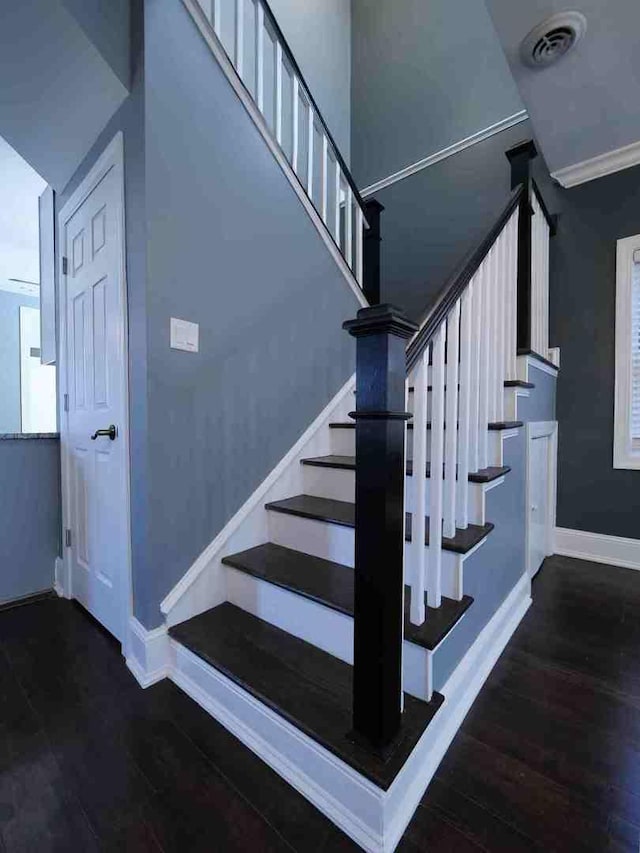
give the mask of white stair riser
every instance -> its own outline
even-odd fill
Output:
[[[355,456],[355,429],[334,429],[331,430],[331,441],[332,453],[339,455]],[[489,457],[488,466],[502,465],[502,450],[501,439],[502,431],[489,431]],[[407,459],[413,459],[413,430],[407,430]],[[427,461],[431,458],[430,442],[428,440],[427,445]]]
[[[268,516],[269,536],[272,543],[346,565],[352,568],[354,564],[354,529],[331,523],[273,511],[269,511]],[[463,594],[463,575],[462,568],[465,556],[447,550],[442,552],[442,595],[459,600]],[[405,563],[408,580],[410,567],[407,551],[407,544],[405,544]],[[426,546],[427,561],[429,550]]]
[[[305,494],[332,499],[351,502],[355,501],[355,471],[349,470],[305,465],[303,473],[304,490]],[[485,485],[476,483],[468,482],[467,487],[469,491],[469,523],[476,524],[485,524],[485,504],[484,495]],[[415,496],[416,480],[414,476],[406,478],[406,510],[412,512],[415,505]],[[427,507],[429,503],[430,487],[430,479],[424,478]]]
[[[226,566],[227,578],[228,600],[244,610],[348,663],[353,664],[353,621],[351,617],[295,593]],[[431,696],[431,664],[429,651],[413,643],[405,642],[403,649],[403,686],[405,691],[418,698],[427,699]]]

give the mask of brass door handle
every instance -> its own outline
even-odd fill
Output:
[[[111,424],[107,429],[99,429],[91,436],[91,440],[96,440],[99,436],[103,436],[107,437],[112,441],[116,440],[117,434],[117,429],[115,425]]]

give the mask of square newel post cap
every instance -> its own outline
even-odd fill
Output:
[[[366,212],[375,212],[379,213],[385,210],[385,207],[376,199],[374,198],[364,199],[364,207]]]
[[[517,158],[524,157],[528,160],[534,159],[538,154],[536,146],[533,140],[526,140],[513,146],[505,152],[505,155],[510,162]]]
[[[350,320],[343,323],[343,328],[356,338],[366,336],[382,334],[389,334],[406,339],[410,338],[418,330],[418,326],[406,317],[399,308],[390,304],[381,304],[375,306],[362,308],[358,311],[356,319]]]
[[[511,190],[519,185],[528,181],[530,177],[530,161],[534,159],[538,154],[537,149],[533,140],[526,140],[508,149],[505,154],[511,165]]]

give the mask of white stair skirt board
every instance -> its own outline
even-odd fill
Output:
[[[355,376],[351,376],[291,449],[195,561],[187,572],[161,603],[161,610],[170,626],[203,612],[227,600],[226,576],[221,563],[222,557],[261,544],[269,540],[266,503],[283,499],[304,491],[302,458],[331,454],[330,421],[347,420],[349,411],[353,409],[353,391],[355,387]]]
[[[531,395],[529,389],[514,387],[510,387],[505,389],[506,393],[505,408],[505,419],[509,421],[518,420],[518,398],[527,398]]]
[[[519,427],[514,429],[494,431],[491,431],[489,435],[489,450],[490,464],[499,467],[504,466],[504,440],[518,436],[521,428]]]
[[[174,641],[170,641],[171,679],[182,689],[303,795],[365,850],[371,853],[391,853],[395,848],[456,732],[496,661],[531,603],[529,577],[523,576],[483,630],[442,689],[446,701],[431,722],[403,768],[388,791],[383,791],[201,659]]]
[[[640,539],[627,538],[556,527],[555,532],[555,554],[636,570],[640,570]]]
[[[296,175],[281,148],[273,138],[266,122],[249,92],[243,83],[221,45],[212,33],[210,25],[206,18],[198,0],[183,0],[184,5],[190,14],[202,36],[241,102],[291,186],[346,281],[362,307],[368,307],[368,303],[352,272],[322,220],[314,205],[307,195],[302,184]]]
[[[305,597],[227,566],[228,576],[228,600],[245,611],[307,642],[350,664],[353,664],[353,618]],[[424,700],[431,696],[432,662],[432,652],[416,644],[405,641],[403,648],[403,687],[406,692]]]
[[[269,541],[278,545],[342,564],[354,568],[354,529],[337,524],[278,512],[269,512]],[[463,555],[447,550],[442,551],[442,595],[460,600],[463,594],[463,562],[483,544],[483,539],[475,548]],[[409,565],[408,543],[405,543],[405,565]]]
[[[135,617],[131,617],[129,623],[126,644],[126,662],[128,667],[142,687],[146,688],[167,677],[170,673],[171,668],[169,640],[166,626],[161,626],[150,631],[144,628]]]
[[[527,355],[517,357],[517,371],[518,379],[527,382],[533,382],[535,385],[535,371],[538,370],[554,377],[558,376],[558,370],[534,357]],[[554,348],[548,352],[556,359],[558,364],[560,360],[560,348]]]

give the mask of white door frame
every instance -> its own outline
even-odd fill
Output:
[[[549,437],[547,456],[547,490],[546,549],[547,556],[554,554],[555,544],[556,505],[557,501],[557,442],[558,426],[557,421],[548,421],[546,422],[527,422],[526,427],[525,439],[526,443],[525,513],[525,550],[526,570],[529,575],[533,575],[530,563],[530,538],[531,516],[529,504],[529,498],[531,482],[531,441],[535,439]]]
[[[133,596],[131,542],[129,408],[128,353],[128,330],[124,177],[124,158],[123,135],[120,130],[108,145],[85,177],[58,213],[57,219],[59,239],[62,245],[65,225],[110,170],[114,171],[118,187],[115,213],[120,251],[120,277],[123,311],[122,335],[124,382],[124,422],[119,429],[119,438],[123,440],[128,468],[125,479],[125,501],[127,524],[126,536],[127,540],[125,577],[122,587],[126,594],[121,604],[124,610],[123,653],[126,658],[130,623],[133,613]],[[73,598],[71,549],[65,546],[65,529],[73,529],[73,514],[71,497],[70,462],[66,450],[69,427],[69,416],[65,408],[65,397],[68,393],[67,334],[67,322],[66,299],[67,279],[63,264],[63,252],[59,250],[57,259],[59,288],[58,297],[58,314],[59,320],[58,385],[61,441],[63,577],[57,579],[65,598]]]

